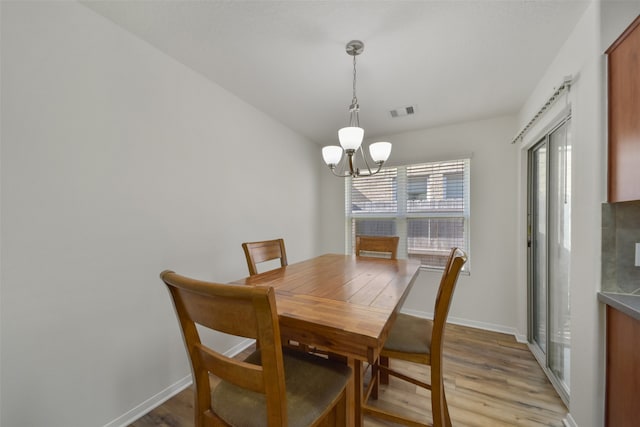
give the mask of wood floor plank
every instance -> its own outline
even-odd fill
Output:
[[[453,424],[457,427],[497,427],[520,426],[524,427],[561,426],[567,410],[526,345],[518,342],[510,335],[455,325],[447,325],[445,337],[444,361],[445,387]],[[369,403],[397,411],[421,421],[431,421],[431,415],[428,391],[391,377],[390,385],[381,387],[379,400]],[[130,427],[193,427],[193,391],[190,387],[134,422]],[[412,376],[428,381],[430,368],[407,362],[391,361],[394,367]],[[396,424],[366,416],[365,427],[388,427]],[[236,357],[243,358],[252,349],[248,349]]]

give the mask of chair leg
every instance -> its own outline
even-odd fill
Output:
[[[432,384],[417,380],[399,372],[388,369],[389,359],[385,360],[378,360],[372,367],[372,378],[369,386],[366,392],[365,399],[363,406],[363,413],[374,417],[412,427],[452,427],[447,405],[443,382],[433,375],[438,372],[432,373],[431,380]],[[431,391],[431,406],[433,417],[433,424],[427,424],[390,411],[373,406],[367,404],[368,399],[374,397],[374,386],[377,385],[376,380],[376,374],[380,379],[383,374],[396,377],[402,380]],[[436,367],[433,371],[439,371]],[[385,361],[387,366],[384,368]]]
[[[433,421],[433,427],[446,427],[446,423],[444,419],[443,410],[440,400],[439,391],[432,386],[431,395],[431,405]]]
[[[431,368],[431,403],[433,418],[433,423],[434,427],[451,427],[451,421],[448,409],[442,374],[441,370],[432,365]]]
[[[383,370],[379,372],[380,384],[389,384],[389,374],[385,371]],[[389,366],[389,358],[384,356],[380,356],[379,359],[379,363],[380,365],[388,368]]]
[[[343,391],[341,395],[334,405],[332,409],[320,420],[313,426],[317,427],[347,427],[347,412],[346,391]]]
[[[347,406],[346,391],[343,391],[342,395],[339,401],[335,406],[334,411],[336,412],[334,422],[334,426],[341,427],[347,426]]]
[[[372,385],[371,388],[370,398],[377,400],[378,398],[378,390],[380,378],[380,371],[378,367],[379,360],[375,362],[375,363],[371,365],[371,377],[370,381]]]
[[[446,393],[444,389],[444,384],[442,389],[443,401],[443,409],[444,417],[445,427],[452,427],[452,423],[451,421],[446,398]]]

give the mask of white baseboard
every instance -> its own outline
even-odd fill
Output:
[[[233,357],[240,353],[253,344],[256,341],[253,339],[245,339],[230,349],[223,354],[228,357]]]
[[[527,343],[526,336],[519,333],[515,328],[483,322],[480,322],[462,318],[448,316],[447,321],[449,323],[481,329],[485,330],[513,335],[517,342],[522,343]],[[403,309],[402,312],[423,318],[433,319],[433,313],[414,310]]]
[[[129,425],[141,417],[188,387],[192,384],[192,375],[190,374],[171,385],[119,417],[105,425],[104,427],[124,427]]]
[[[166,388],[117,418],[102,427],[125,427],[129,425],[162,404],[188,387],[193,383],[192,375],[190,374]],[[254,343],[255,340],[249,339],[245,339],[224,353],[227,356],[232,357],[238,354]]]
[[[568,413],[566,417],[563,420],[563,425],[567,427],[578,427],[578,425],[575,421],[570,413]]]
[[[129,425],[183,390],[192,384],[192,376],[188,375],[135,407],[126,413],[105,425],[102,427],[125,427]],[[494,324],[453,317],[448,317],[448,322],[454,324],[513,335],[518,342],[527,343],[526,337],[517,333],[517,329]],[[246,339],[225,352],[225,355],[232,357],[241,352],[254,343],[254,340]],[[433,319],[433,313],[404,309],[403,312],[419,317]],[[578,427],[569,413],[563,423],[568,427]]]

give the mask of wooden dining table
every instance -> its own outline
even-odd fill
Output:
[[[363,426],[362,404],[363,396],[363,362],[375,362],[399,311],[419,272],[420,261],[408,259],[395,260],[334,254],[327,254],[238,280],[231,283],[258,286],[269,286],[275,289],[280,328],[283,342],[293,341],[345,357],[354,374],[348,389],[349,415],[349,425]]]

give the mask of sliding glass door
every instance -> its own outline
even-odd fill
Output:
[[[568,401],[570,386],[569,380],[570,360],[570,327],[569,280],[571,245],[571,151],[570,118],[566,118],[529,150],[529,339],[534,353],[565,401]]]

